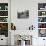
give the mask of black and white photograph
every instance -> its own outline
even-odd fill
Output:
[[[26,11],[18,12],[17,13],[18,17],[16,18],[21,19],[25,19],[29,18],[29,10],[24,10]]]

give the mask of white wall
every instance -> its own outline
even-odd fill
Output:
[[[20,32],[20,30],[24,30],[22,32],[24,32],[25,31],[25,33],[27,32],[25,30],[27,30],[29,26],[31,26],[33,24],[35,26],[35,30],[34,31],[36,32],[36,34],[33,33],[34,35],[33,36],[34,36],[34,38],[33,38],[33,46],[40,46],[39,44],[41,44],[42,43],[43,44],[43,40],[41,40],[42,38],[35,37],[35,36],[38,36],[38,30],[37,30],[37,27],[38,27],[38,18],[37,17],[38,17],[38,3],[45,3],[46,2],[46,0],[11,0],[11,22],[13,22],[16,25],[16,28],[17,28],[16,32]],[[24,10],[29,10],[29,19],[19,19],[17,18],[17,11],[24,11]],[[38,44],[38,43],[40,43]],[[29,30],[28,30],[29,31]],[[36,39],[37,39],[37,40]]]
[[[12,19],[11,23],[12,22],[16,25],[17,31],[16,29],[17,34],[19,31],[19,34],[21,30],[21,34],[27,34],[27,30],[29,27],[30,26],[33,24],[35,26],[35,30],[34,30],[36,33],[32,33],[36,36],[37,36],[37,32],[38,32],[37,29],[37,8],[38,10],[37,0],[32,1],[34,0],[11,0],[11,21]],[[24,11],[25,10],[29,10],[29,19],[18,19],[17,16],[17,11]],[[37,44],[37,41],[36,43],[34,42],[33,45],[34,43]],[[32,40],[34,41],[34,39]],[[26,31],[25,32],[25,30],[26,30]],[[29,32],[29,34],[30,34],[30,33]]]
[[[46,0],[11,0],[11,22],[13,22],[16,26],[17,30],[25,30],[29,28],[30,25],[31,27],[32,23],[36,28],[34,29],[37,29],[38,25],[37,26],[38,20],[37,16],[38,14],[38,10],[37,12],[38,8],[38,3],[42,2],[41,3],[43,2],[44,4],[46,1]],[[18,19],[17,16],[17,11],[24,11],[25,10],[29,10],[29,19]]]
[[[10,6],[13,8],[10,9],[12,9],[11,13],[12,17],[11,16],[12,22],[14,22],[15,23],[17,30],[26,30],[30,27],[29,26],[33,25],[32,24],[36,26],[35,22],[36,24],[37,22],[37,15],[36,17],[37,13],[35,12],[37,12],[36,8],[37,10],[37,1],[36,3],[30,0],[15,0],[14,2],[16,3],[11,4],[14,6]],[[18,19],[17,16],[17,11],[24,11],[25,10],[29,10],[29,19]],[[13,1],[12,0],[12,2],[13,2]],[[32,4],[32,2],[33,2],[33,3]],[[33,4],[35,5],[32,5]],[[15,9],[14,10],[14,8],[15,8]]]

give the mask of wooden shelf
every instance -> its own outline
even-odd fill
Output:
[[[46,13],[46,10],[37,10],[40,11],[45,11]]]
[[[1,17],[9,17],[7,16],[0,16]]]
[[[7,22],[0,22],[1,23],[9,23]]]
[[[9,11],[7,10],[0,10],[1,11]]]
[[[46,28],[37,28],[40,29],[46,29]]]
[[[40,23],[46,23],[46,22],[37,22]]]
[[[46,17],[46,15],[42,16],[37,16],[40,17]]]

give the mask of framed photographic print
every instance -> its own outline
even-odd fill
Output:
[[[29,10],[25,10],[27,11],[22,12],[24,11],[20,12],[17,12],[17,16],[18,14],[17,18],[22,19],[30,18],[29,17]]]

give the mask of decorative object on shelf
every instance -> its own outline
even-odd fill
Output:
[[[39,29],[39,37],[46,37],[46,29]]]
[[[46,16],[46,11],[42,11],[42,16]]]
[[[41,24],[43,23],[39,23],[38,26],[38,28],[46,28],[46,23]]]
[[[17,15],[17,17],[20,19],[22,19],[26,18],[24,19],[29,18],[29,10],[25,10],[27,11],[17,12],[18,17]]]
[[[38,11],[38,16],[46,16],[46,11]]]
[[[38,17],[38,22],[46,22],[46,17]]]
[[[44,10],[44,8],[40,8],[40,10]]]
[[[29,26],[29,30],[34,30],[35,27],[32,25],[33,26]]]
[[[3,30],[8,30],[8,23],[0,23],[0,29]]]
[[[8,10],[8,6],[5,6],[5,10]]]
[[[5,17],[0,17],[0,22],[8,22],[7,19],[9,18]]]
[[[38,19],[38,22],[42,22],[42,18],[40,16]]]
[[[46,8],[46,3],[38,3],[38,10],[45,10]]]
[[[0,3],[0,10],[8,10],[8,3]]]
[[[5,37],[8,37],[8,24],[6,23],[0,23],[0,35],[5,35]]]
[[[12,23],[11,24],[11,30],[16,30],[16,26]]]
[[[45,15],[45,12],[42,12],[42,15]]]
[[[8,16],[8,11],[0,11],[0,16]]]

